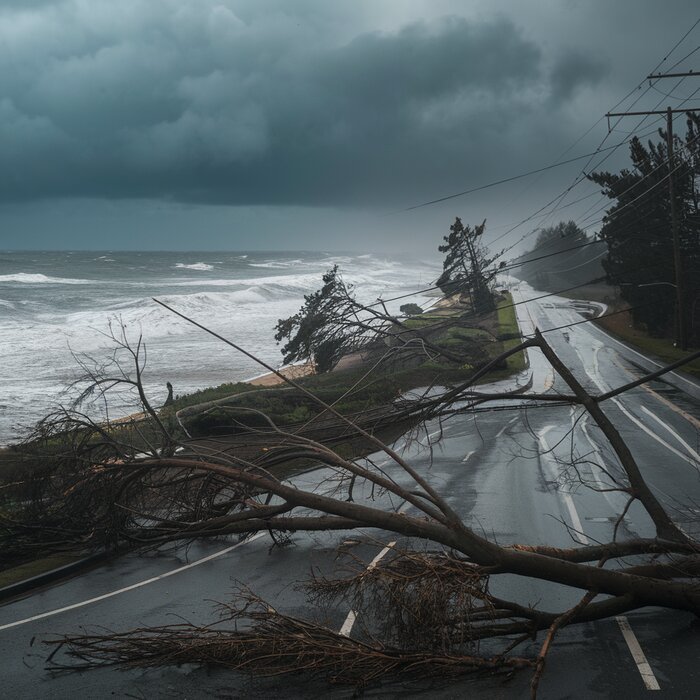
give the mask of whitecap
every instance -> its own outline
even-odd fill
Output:
[[[288,263],[276,262],[265,262],[263,263],[249,263],[249,267],[263,268],[280,269],[284,269],[289,267]]]
[[[43,284],[93,284],[95,280],[50,277],[42,274],[18,273],[7,275],[0,275],[0,283]]]
[[[241,278],[194,280],[186,280],[175,282],[170,282],[168,286],[183,287],[201,287],[234,286],[238,287],[251,286],[260,287],[269,285],[289,293],[307,293],[319,285],[321,276],[317,273],[304,273],[285,275]]]
[[[205,271],[212,270],[214,266],[203,262],[198,262],[192,264],[176,263],[175,268],[181,269],[185,269]]]

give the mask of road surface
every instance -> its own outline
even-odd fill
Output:
[[[240,544],[231,541],[211,542],[144,555],[131,554],[0,608],[0,652],[4,696],[14,698],[131,698],[352,697],[352,689],[329,689],[301,678],[258,681],[223,671],[191,667],[122,671],[109,668],[55,676],[44,669],[47,652],[41,641],[54,635],[98,628],[122,630],[187,620],[200,623],[215,620],[211,601],[229,599],[238,580],[283,611],[316,618],[351,634],[352,618],[344,607],[322,612],[309,606],[295,583],[306,579],[311,568],[328,574],[338,567],[337,547],[349,538],[352,553],[368,563],[383,552],[386,544],[397,539],[389,533],[369,531],[294,536],[294,547],[272,549],[268,534]],[[578,542],[608,541],[626,501],[618,493],[596,494],[565,478],[562,465],[572,454],[580,459],[580,475],[593,485],[604,484],[614,461],[597,428],[578,408],[548,406],[528,409],[510,407],[449,420],[441,436],[438,425],[430,426],[422,441],[405,448],[412,464],[424,471],[468,524],[502,543],[521,542],[570,546]],[[540,689],[540,698],[669,697],[697,697],[700,680],[700,624],[692,615],[649,608],[622,618],[564,629],[556,639]],[[606,402],[603,407],[630,445],[649,483],[683,529],[700,537],[700,416],[697,384],[678,375],[667,381],[657,381]],[[545,331],[581,321],[580,306],[559,297],[531,300],[539,295],[522,282],[513,291],[522,330],[527,335],[537,326],[578,378],[591,392],[605,392],[655,367],[589,322],[550,332]],[[520,698],[528,695],[529,673],[523,672],[506,683],[494,678],[470,678],[454,683],[393,684],[367,690],[367,697],[431,697]],[[517,596],[518,600],[552,610],[575,603],[581,593],[510,576],[497,583],[494,592]],[[529,351],[529,369],[517,380],[523,383],[532,375],[533,391],[568,391],[537,350]],[[642,510],[633,505],[621,525],[624,536],[653,536],[652,525]],[[323,472],[312,472],[298,478],[311,484],[321,480]]]

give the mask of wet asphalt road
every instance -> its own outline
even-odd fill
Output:
[[[212,601],[227,600],[239,581],[285,612],[319,618],[339,629],[348,611],[342,608],[321,612],[309,606],[297,583],[307,578],[310,570],[329,574],[343,564],[336,547],[350,538],[350,552],[368,563],[394,535],[370,530],[363,533],[295,534],[293,547],[271,550],[268,535],[235,547],[233,541],[211,542],[144,556],[129,555],[0,608],[1,697],[15,698],[131,698],[352,697],[353,690],[332,690],[301,678],[259,682],[223,671],[192,668],[117,671],[112,668],[58,675],[44,671],[47,650],[41,641],[54,635],[98,628],[122,630],[181,621],[210,622],[216,618]],[[510,408],[450,420],[436,445],[438,427],[405,450],[412,463],[422,469],[470,525],[501,543],[522,542],[570,546],[577,542],[610,541],[615,520],[626,502],[618,493],[600,495],[562,478],[562,462],[573,454],[583,459],[580,475],[594,486],[604,484],[607,476],[597,465],[612,466],[611,454],[594,423],[570,407]],[[541,698],[670,697],[697,698],[700,681],[700,625],[692,615],[649,608],[626,617],[660,690],[648,691],[618,622],[607,620],[562,631],[553,647],[540,690]],[[679,376],[640,387],[603,405],[628,442],[650,484],[681,526],[699,537],[700,481],[700,388]],[[591,392],[608,391],[655,367],[588,323],[546,334],[546,338]],[[528,695],[529,673],[521,673],[508,682],[483,676],[454,683],[393,684],[366,690],[367,697],[518,698]],[[581,593],[516,577],[503,577],[491,590],[552,611],[575,604]],[[582,319],[572,302],[554,297],[517,306],[523,333],[562,326]],[[529,352],[530,369],[517,380],[523,383],[532,375],[533,391],[568,391],[559,378],[554,376],[537,350]],[[633,505],[621,526],[623,536],[650,536],[654,532],[645,512]],[[518,302],[536,296],[524,283],[513,294]],[[310,485],[322,480],[322,470],[299,478]]]

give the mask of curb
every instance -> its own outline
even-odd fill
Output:
[[[76,561],[9,585],[0,589],[0,602],[3,602],[14,597],[53,582],[58,581],[86,568],[103,561],[118,553],[115,551],[111,550],[97,553]]]

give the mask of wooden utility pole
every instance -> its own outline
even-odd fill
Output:
[[[677,341],[681,349],[687,349],[687,338],[684,297],[684,285],[677,215],[675,199],[674,180],[674,170],[673,113],[684,113],[698,110],[693,108],[681,109],[673,109],[669,107],[665,110],[637,111],[608,113],[604,116],[608,118],[612,117],[633,116],[645,116],[657,114],[665,114],[667,119],[667,147],[670,212],[670,221],[673,245],[676,297],[676,325]],[[653,74],[646,77],[651,80],[674,77],[680,78],[700,75],[700,73],[692,71],[681,73]]]
[[[677,319],[677,332],[678,342],[682,350],[687,349],[687,338],[685,318],[685,311],[682,266],[674,186],[674,155],[673,132],[673,120],[670,106],[667,111],[667,148],[669,175],[669,186],[670,214],[673,244],[676,291]]]

